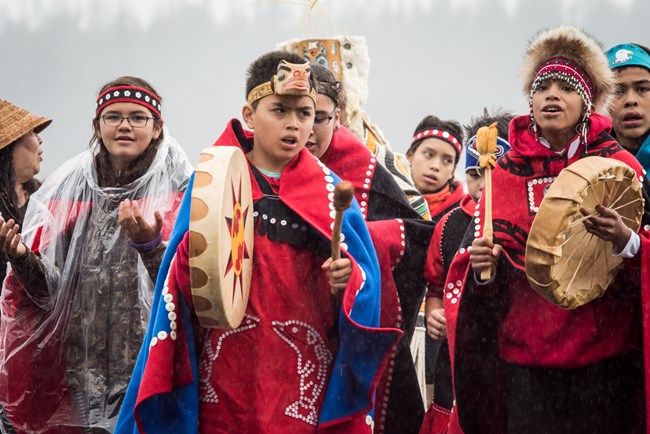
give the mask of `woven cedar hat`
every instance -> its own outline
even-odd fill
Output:
[[[38,133],[47,127],[52,121],[51,119],[37,116],[5,100],[0,99],[0,148],[1,150],[32,130]]]
[[[598,112],[605,113],[614,88],[615,81],[600,43],[582,31],[572,27],[563,26],[543,31],[536,36],[527,48],[521,73],[524,80],[524,94],[529,95],[534,81],[539,70],[549,60],[555,58],[561,58],[574,65],[587,74],[591,85],[593,110]]]

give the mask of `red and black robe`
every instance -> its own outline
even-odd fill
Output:
[[[342,127],[334,133],[330,145],[320,160],[343,179],[352,182],[355,188],[355,197],[367,222],[377,253],[382,273],[382,326],[401,328],[406,334],[391,357],[394,363],[390,363],[377,393],[377,406],[375,410],[375,433],[397,433],[402,434],[417,433],[424,415],[424,411],[416,373],[409,345],[426,286],[423,272],[428,244],[433,232],[433,223],[424,220],[413,209],[392,176],[357,138],[354,134]]]
[[[493,284],[477,286],[470,266],[468,249],[474,238],[482,237],[485,211],[480,201],[473,215],[473,231],[468,231],[452,263],[445,286],[444,302],[456,400],[455,412],[465,433],[506,433],[506,396],[504,373],[504,361],[520,365],[555,368],[569,368],[585,366],[612,357],[620,356],[632,349],[643,346],[646,360],[645,378],[648,378],[650,306],[649,263],[650,239],[648,185],[644,172],[635,158],[616,143],[609,134],[611,123],[608,118],[595,114],[591,116],[586,148],[581,143],[574,155],[558,154],[541,145],[529,131],[529,116],[518,117],[510,123],[510,142],[512,149],[501,158],[492,174],[494,242],[504,246]],[[644,186],[645,210],[640,231],[641,248],[634,258],[624,260],[623,267],[604,296],[574,310],[564,310],[546,301],[531,288],[525,276],[525,249],[528,234],[547,186],[551,184],[563,168],[586,156],[597,156],[619,160],[633,168]],[[642,316],[644,327],[639,331],[637,316]]]

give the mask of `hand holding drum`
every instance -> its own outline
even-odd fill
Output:
[[[590,224],[589,220],[601,220],[606,216],[616,215],[630,231],[639,232],[644,208],[641,182],[635,171],[623,162],[609,158],[590,156],[576,161],[561,171],[544,196],[530,230],[526,244],[525,269],[529,283],[534,290],[551,302],[565,309],[574,309],[602,296],[623,266],[623,257],[614,255],[621,247],[615,248],[607,232],[599,232],[597,225]]]

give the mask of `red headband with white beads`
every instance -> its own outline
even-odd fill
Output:
[[[113,103],[124,102],[135,103],[145,107],[151,110],[153,114],[160,118],[161,116],[161,107],[160,98],[153,93],[143,88],[135,86],[117,86],[108,89],[99,95],[97,99],[96,115],[98,116],[105,107]]]
[[[451,133],[445,130],[437,129],[429,129],[418,132],[413,138],[411,146],[416,142],[428,138],[438,138],[448,143],[453,146],[457,153],[457,155],[460,155],[462,147],[461,141]]]

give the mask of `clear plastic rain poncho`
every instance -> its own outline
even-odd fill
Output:
[[[118,204],[125,199],[138,201],[147,221],[153,222],[155,209],[164,216],[163,240],[168,238],[192,169],[181,146],[165,130],[165,138],[147,172],[131,183],[122,187],[102,188],[98,187],[93,152],[88,150],[69,161],[46,180],[40,190],[31,197],[22,232],[27,245],[40,255],[41,284],[33,285],[34,275],[27,279],[21,278],[18,264],[5,284],[2,302],[3,313],[0,334],[0,395],[8,417],[19,431],[54,432],[112,432],[142,341],[149,316],[154,284],[149,275],[156,275],[160,260],[148,261],[127,243],[128,238],[118,223]]]

